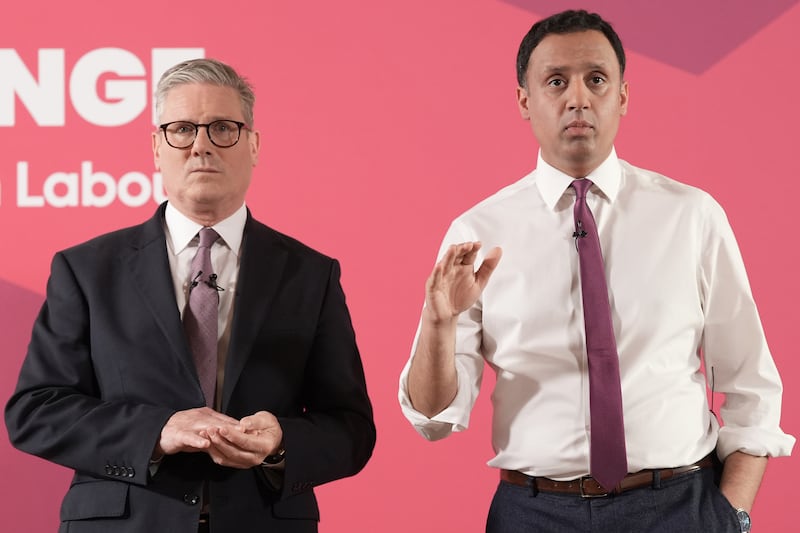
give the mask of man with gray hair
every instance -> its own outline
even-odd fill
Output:
[[[341,285],[339,263],[254,220],[244,199],[258,158],[260,134],[253,126],[254,93],[248,83],[229,66],[209,58],[182,62],[164,73],[156,89],[156,110],[161,124],[151,137],[155,163],[162,174],[168,199],[148,222],[101,236],[54,255],[45,303],[35,324],[16,390],[6,406],[6,422],[11,442],[20,449],[76,471],[61,507],[61,531],[80,532],[316,532],[319,513],[312,487],[359,472],[370,457],[375,443],[375,428],[360,357]]]

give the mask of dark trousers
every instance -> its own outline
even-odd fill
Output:
[[[557,533],[740,533],[740,528],[735,509],[730,505],[714,482],[714,473],[710,468],[678,476],[667,481],[657,482],[651,487],[645,487],[606,497],[585,499],[578,496],[539,492],[534,495],[530,489],[501,481],[490,507],[486,529],[486,533],[522,533],[532,532]]]

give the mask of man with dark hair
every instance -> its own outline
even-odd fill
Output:
[[[342,289],[339,263],[254,220],[244,202],[258,156],[260,135],[253,125],[254,94],[248,82],[226,64],[209,58],[182,62],[163,74],[156,90],[156,110],[162,124],[151,134],[155,165],[162,173],[168,199],[146,223],[98,237],[54,255],[45,303],[37,319],[15,393],[6,406],[7,433],[15,447],[76,471],[61,508],[61,531],[75,533],[316,532],[319,512],[312,487],[359,472],[373,453],[375,428],[358,349]]]
[[[628,105],[628,83],[624,80],[625,55],[618,35],[599,15],[569,10],[536,23],[521,43],[517,64],[519,109],[540,143],[537,170],[471,208],[452,223],[426,286],[426,299],[412,355],[400,379],[400,402],[405,415],[421,434],[432,441],[466,429],[486,362],[495,371],[492,467],[499,469],[501,479],[489,512],[488,533],[545,532],[748,532],[750,511],[769,456],[789,455],[795,440],[779,428],[782,385],[766,343],[739,251],[723,210],[707,193],[618,159],[613,142]],[[725,393],[722,428],[709,408],[702,362],[716,391]]]
[[[618,35],[611,25],[596,13],[589,13],[584,10],[569,10],[535,23],[524,37],[519,47],[517,56],[516,67],[517,80],[519,87],[527,87],[527,77],[528,65],[533,51],[546,35],[572,33],[580,31],[598,31],[602,33],[611,45],[619,64],[620,76],[624,79],[626,64],[626,58],[624,48]]]

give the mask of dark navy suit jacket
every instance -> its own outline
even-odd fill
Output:
[[[44,306],[36,320],[15,393],[6,405],[6,422],[11,442],[20,449],[75,470],[75,475],[61,507],[62,532],[196,533],[203,483],[208,481],[213,532],[316,532],[319,513],[312,487],[357,473],[369,459],[375,443],[375,427],[359,354],[340,282],[339,263],[247,216],[220,411],[238,419],[264,409],[277,415],[283,430],[286,460],[282,487],[274,488],[259,467],[245,470],[216,466],[205,453],[182,453],[165,457],[154,477],[149,475],[148,462],[164,424],[174,412],[205,405],[176,304],[167,255],[162,205],[153,218],[140,225],[107,234],[54,255]]]

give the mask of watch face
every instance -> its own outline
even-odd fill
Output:
[[[742,533],[749,533],[751,530],[751,520],[749,514],[745,511],[740,508],[737,512],[737,517],[739,521],[741,530]]]

